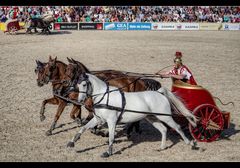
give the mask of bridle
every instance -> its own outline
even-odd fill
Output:
[[[44,79],[44,82],[47,83],[51,81],[52,83],[53,81],[52,80],[52,76],[54,71],[56,68],[56,64],[51,65],[50,66],[48,62],[49,70],[46,75]]]
[[[87,87],[86,91],[79,91],[77,92],[82,93],[86,94],[86,100],[88,98],[92,98],[93,97],[92,93],[93,95],[93,89],[92,85],[87,76],[85,76],[81,75],[81,76],[77,82],[79,84],[80,84],[85,81],[87,86]]]

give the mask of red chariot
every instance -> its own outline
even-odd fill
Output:
[[[198,120],[197,127],[194,127],[189,124],[189,130],[191,134],[197,141],[202,142],[210,142],[214,141],[219,138],[223,130],[229,128],[230,122],[230,112],[222,111],[217,107],[213,97],[210,92],[201,86],[197,85],[191,85],[178,80],[176,80],[172,86],[172,92],[181,99],[188,109],[196,116]],[[177,116],[173,118],[182,126],[187,126],[187,120],[183,117]]]

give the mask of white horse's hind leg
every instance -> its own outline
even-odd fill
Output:
[[[159,121],[156,117],[152,116],[149,116],[145,119],[150,123],[157,129],[161,132],[162,136],[161,146],[160,147],[162,150],[166,148],[166,142],[167,128],[160,122],[162,121]]]
[[[95,117],[91,119],[87,124],[83,126],[77,134],[73,137],[71,141],[68,142],[67,147],[74,147],[74,143],[78,140],[80,139],[81,134],[87,130],[87,129],[95,127],[98,123],[98,121],[96,117]]]
[[[181,128],[172,118],[170,118],[166,121],[167,120],[160,120],[164,122],[172,128],[176,130],[180,135],[183,139],[186,144],[190,144],[190,142],[188,138],[186,137]]]

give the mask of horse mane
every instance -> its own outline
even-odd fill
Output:
[[[59,60],[56,60],[56,63],[58,63],[62,64],[66,67],[68,65],[63,62]]]
[[[77,62],[77,66],[78,64],[82,70],[86,73],[87,73],[91,74],[90,70],[84,65],[80,62],[79,61],[75,61]]]

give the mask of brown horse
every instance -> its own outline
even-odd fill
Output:
[[[78,92],[74,91],[69,92],[68,88],[64,87],[64,79],[66,68],[66,64],[60,61],[55,60],[58,58],[53,59],[49,56],[49,62],[44,64],[45,63],[40,63],[40,67],[44,66],[44,70],[41,74],[37,74],[39,78],[37,83],[41,85],[46,84],[51,81],[53,86],[53,92],[61,95],[66,96],[74,100],[78,100],[77,99]],[[126,86],[122,89],[125,91],[140,91],[149,89],[152,90],[156,90],[161,87],[160,83],[154,80],[150,79],[140,80],[135,80],[137,78],[129,77],[120,71],[110,70],[106,70],[101,73],[95,72],[99,74],[99,77],[106,81],[107,79],[113,85],[117,87],[121,87]],[[67,103],[67,101],[54,96],[53,98],[43,101],[43,103],[40,114],[41,120],[45,119],[44,113],[45,105],[48,103],[54,104],[58,104],[59,106],[53,122],[51,126],[50,130],[47,131],[47,135],[51,135],[52,131],[55,127],[56,123],[64,109]],[[81,106],[75,104],[70,115],[72,119],[78,119],[78,121],[81,121]],[[86,119],[86,122],[92,118],[92,112],[91,101],[85,103],[87,104],[84,106],[90,111],[89,115]],[[74,60],[70,60],[75,62],[80,68],[78,69],[85,72],[89,72],[89,70],[81,63]],[[133,128],[133,124],[127,131],[129,135]],[[139,126],[135,124],[136,128],[136,132],[139,131]],[[83,72],[79,72],[80,74]]]
[[[69,62],[69,64],[66,69],[65,76],[66,74],[65,80],[67,81],[71,81],[65,86],[69,86],[73,89],[78,91],[79,90],[75,87],[78,81],[78,79],[81,75],[83,73],[91,73],[95,75],[102,80],[107,82],[109,85],[117,87],[123,91],[128,92],[132,92],[150,90],[157,90],[162,86],[159,82],[152,79],[143,79],[139,77],[129,76],[120,71],[112,70],[107,70],[91,72],[80,62],[73,59],[71,59],[67,58]],[[90,114],[88,117],[93,117],[92,112],[93,114],[93,102],[91,98],[90,98],[85,101],[85,107],[89,110]],[[139,127],[139,122],[134,122],[136,123],[131,124],[127,131],[128,138],[130,136],[130,132],[134,129],[132,128],[135,127],[136,132],[140,132]],[[68,94],[71,99],[77,100],[78,96],[78,94],[73,94],[75,95]]]
[[[55,93],[61,94],[62,91],[63,93],[62,80],[64,76],[66,65],[65,63],[55,60],[58,58],[52,59],[50,55],[48,63],[43,63],[39,61],[36,61],[37,65],[35,72],[38,76],[37,81],[38,86],[41,87],[45,84],[48,84],[51,80],[52,84],[52,88],[54,94]],[[59,118],[67,104],[67,102],[55,96],[49,99],[45,99],[42,103],[42,106],[40,112],[40,119],[41,121],[45,120],[46,117],[44,116],[45,108],[46,104],[49,104],[58,105],[58,108],[54,118],[54,120],[50,128],[46,133],[46,135],[51,135],[53,130],[54,130],[57,122]],[[81,122],[81,112],[80,114],[81,107],[77,105],[74,105],[71,111],[70,116],[74,121],[75,119],[79,125]]]
[[[64,79],[64,75],[66,68],[66,64],[62,62],[57,60],[57,56],[54,60],[49,55],[49,62],[45,63],[39,62],[41,61],[36,61],[37,65],[37,69],[36,67],[35,72],[38,76],[37,82],[39,87],[40,87],[51,82],[52,84],[53,93],[55,93],[59,95],[65,96],[69,93],[63,85]],[[55,128],[57,122],[66,106],[68,102],[56,96],[53,97],[42,102],[42,106],[40,112],[40,119],[41,121],[45,120],[45,114],[44,116],[45,108],[46,104],[49,104],[58,105],[58,108],[54,118],[54,120],[50,128],[46,133],[48,136],[52,134],[52,132]],[[78,124],[81,124],[81,106],[74,104],[73,103],[73,107],[70,116],[73,120],[76,120]],[[93,116],[91,112],[92,112],[91,102],[89,101],[90,102],[86,102],[86,106],[85,106],[88,110],[90,112],[88,117],[84,121],[89,121]],[[105,75],[109,78],[113,78],[114,77],[121,76],[121,72],[113,71],[115,75],[111,75],[107,70]],[[73,100],[77,100],[78,92],[72,92],[67,96]],[[128,131],[129,133],[134,129],[130,127]],[[136,127],[136,132],[138,132],[139,128],[140,127]],[[118,80],[116,80],[115,84],[118,85]],[[133,87],[130,88],[133,90]],[[83,69],[87,69],[86,67]],[[115,73],[119,73],[119,75],[117,74]],[[102,75],[101,73],[100,76]]]

